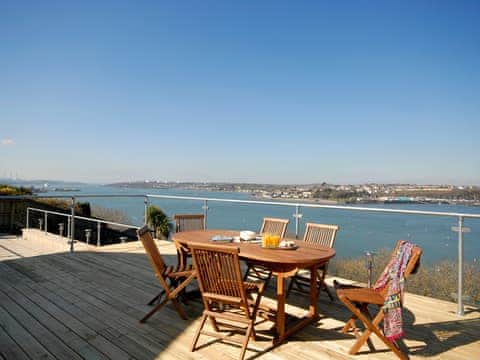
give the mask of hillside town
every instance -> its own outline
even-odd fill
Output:
[[[358,184],[331,184],[327,183],[298,185],[260,184],[240,183],[187,182],[174,182],[150,180],[119,183],[110,185],[128,188],[155,188],[168,189],[172,188],[207,191],[247,192],[258,199],[263,200],[303,201],[341,203],[428,203],[459,204],[480,206],[480,187],[470,185],[466,186],[458,185],[429,185],[407,184],[380,184],[376,183]]]

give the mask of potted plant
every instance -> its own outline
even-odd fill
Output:
[[[153,229],[156,238],[163,239],[167,239],[169,235],[173,228],[173,226],[166,214],[162,210],[156,206],[150,205],[147,209],[147,225]]]

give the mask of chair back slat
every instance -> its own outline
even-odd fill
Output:
[[[308,243],[310,243],[328,247],[333,248],[335,242],[337,230],[340,228],[336,225],[327,225],[323,224],[307,223],[305,232],[303,240]]]
[[[215,245],[190,245],[192,253],[195,267],[197,271],[197,278],[202,295],[206,296],[210,299],[223,299],[228,298],[234,302],[247,304],[247,299],[245,290],[243,283],[238,254],[239,252],[238,248]]]
[[[197,230],[205,230],[205,218],[204,214],[174,214],[174,219],[176,227],[176,232],[190,231]]]
[[[404,274],[405,279],[406,279],[413,273],[414,273],[419,265],[420,258],[422,253],[422,249],[418,246],[414,246],[412,250],[411,255]]]
[[[166,266],[155,242],[149,229],[146,225],[137,231],[138,238],[142,243],[144,247],[149,260],[157,276],[162,277],[163,271]]]
[[[264,218],[263,221],[260,231],[260,234],[264,234],[266,233],[274,235],[278,235],[282,238],[285,237],[286,232],[289,221],[288,219],[270,218]]]

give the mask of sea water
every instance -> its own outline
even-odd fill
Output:
[[[456,260],[458,256],[458,233],[452,231],[451,226],[457,226],[458,219],[454,217],[384,213],[301,207],[300,237],[307,222],[339,225],[335,247],[337,252],[337,257],[362,257],[365,251],[375,251],[383,248],[391,249],[399,238],[409,240],[423,247],[424,253],[422,260],[430,263],[445,259]],[[243,204],[208,201],[207,227],[213,229],[258,230],[264,217],[277,217],[290,219],[287,233],[295,234],[294,206],[286,206],[255,204]],[[137,189],[85,184],[73,185],[79,192],[51,192],[45,194],[74,196],[81,195],[102,195],[149,194],[251,200],[255,200],[249,193],[201,191],[173,189]],[[88,201],[93,205],[123,211],[133,225],[142,225],[144,218],[144,198],[96,198],[79,198],[78,201]],[[391,209],[397,209],[480,214],[480,208],[471,206],[437,204],[417,204],[365,205],[361,207],[381,207]],[[150,203],[160,207],[171,219],[175,213],[203,213],[203,201],[150,198]],[[470,228],[470,232],[464,234],[464,252],[466,261],[480,262],[480,219],[465,219],[464,226]]]

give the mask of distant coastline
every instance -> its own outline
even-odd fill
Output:
[[[164,189],[177,189],[188,190],[247,193],[257,200],[270,201],[301,202],[331,205],[341,204],[454,204],[472,206],[480,206],[480,187],[476,186],[434,185],[402,184],[378,184],[374,183],[351,185],[341,185],[322,183],[290,185],[274,184],[230,183],[198,182],[182,182],[150,181],[141,181],[125,182],[109,184],[108,186],[125,188]]]
[[[308,203],[324,205],[334,205],[343,204],[343,203],[335,200],[321,199],[289,198],[267,198],[253,194],[252,197],[256,200],[260,201],[275,202],[281,202],[302,203]]]

